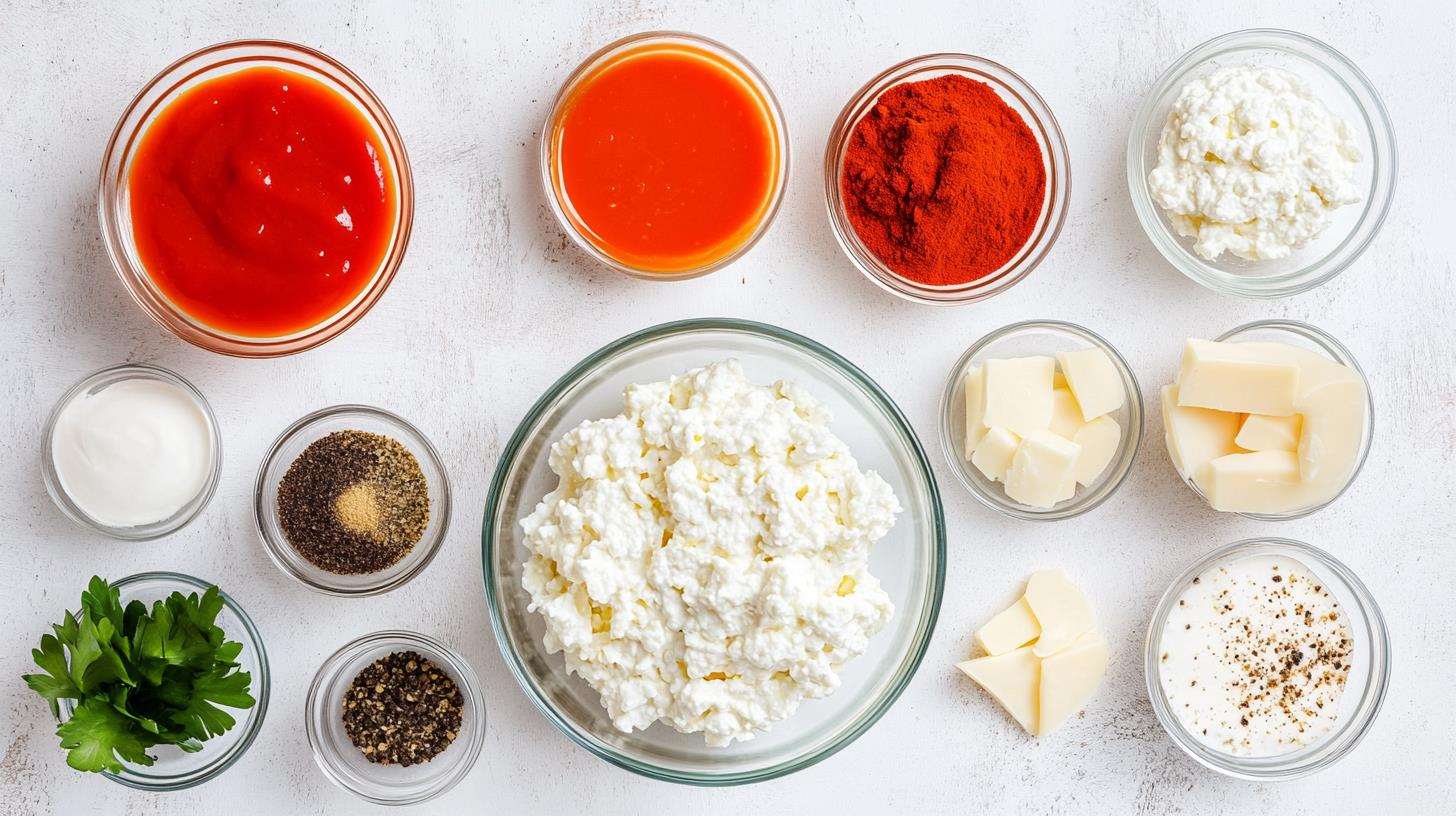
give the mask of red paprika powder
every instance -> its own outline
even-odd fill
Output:
[[[1041,149],[1023,118],[984,83],[953,74],[899,84],[883,92],[872,109],[854,126],[839,181],[848,219],[864,245],[890,269],[909,280],[928,285],[955,285],[973,281],[1000,269],[1028,240],[1043,208],[1046,180]]]

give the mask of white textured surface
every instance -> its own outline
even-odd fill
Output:
[[[352,636],[388,626],[415,628],[455,644],[475,666],[485,686],[490,723],[481,763],[458,789],[415,812],[754,812],[768,806],[834,811],[1422,813],[1446,808],[1455,794],[1451,577],[1456,570],[1456,378],[1453,374],[1452,189],[1455,12],[1429,1],[1373,12],[1366,4],[947,2],[890,12],[888,4],[623,2],[598,5],[281,3],[126,3],[105,11],[79,4],[0,0],[0,530],[0,613],[8,623],[0,650],[0,812],[236,812],[324,813],[369,810],[315,770],[302,731],[303,690],[322,658]],[[696,790],[638,779],[580,751],[534,710],[505,669],[486,621],[479,567],[479,512],[500,445],[536,395],[585,353],[626,332],[666,319],[719,314],[757,318],[801,331],[848,355],[897,397],[941,470],[951,557],[940,624],[923,666],[897,706],[841,754],[787,779],[732,791]],[[175,57],[218,40],[268,35],[310,43],[339,58],[371,83],[398,121],[414,164],[419,206],[406,266],[381,304],[345,336],[314,352],[272,362],[210,356],[163,333],[131,303],[109,268],[97,236],[94,186],[101,148],[134,90]],[[973,339],[1006,322],[1038,316],[1074,320],[1106,335],[1130,359],[1148,397],[1171,376],[1181,340],[1268,316],[1310,320],[1345,341],[1372,376],[1378,431],[1365,473],[1338,504],[1309,518],[1275,526],[1212,514],[1179,483],[1162,449],[1156,410],[1132,478],[1112,501],[1079,520],[1043,525],[1005,520],[973,503],[940,464],[936,404],[948,366]],[[1122,179],[1125,132],[1140,95],[1181,52],[1222,31],[1257,25],[1292,27],[1329,41],[1359,64],[1386,97],[1400,141],[1402,176],[1391,220],[1355,269],[1315,292],[1275,303],[1240,302],[1205,291],[1168,268],[1138,229]],[[696,30],[741,48],[767,76],[784,104],[794,152],[788,198],[773,230],[745,260],[702,281],[653,285],[592,266],[565,242],[542,201],[535,162],[537,129],[556,84],[589,51],[622,34],[662,27]],[[1059,244],[1031,279],[984,305],[940,310],[901,302],[872,287],[838,253],[824,219],[819,166],[826,133],[843,100],[869,76],[899,59],[933,50],[963,50],[1003,61],[1039,88],[1059,117],[1073,152],[1072,210]],[[1163,736],[1144,697],[1140,647],[1153,602],[1176,573],[1211,547],[1262,532],[1326,546],[1361,575],[1382,603],[1395,639],[1395,671],[1384,713],[1366,741],[1334,771],[1277,787],[1230,781],[1196,767]],[[255,615],[275,660],[274,698],[262,736],[237,767],[202,788],[165,796],[139,794],[65,768],[42,703],[19,682],[32,644],[94,571],[114,576],[167,567],[218,580]],[[410,417],[443,449],[459,509],[440,560],[404,590],[366,601],[325,598],[290,582],[267,559],[253,532],[248,501],[257,460],[280,428],[306,411],[345,400],[379,404]],[[124,360],[154,361],[188,376],[210,397],[225,432],[224,482],[204,516],[184,533],[159,543],[123,544],[78,531],[49,504],[38,472],[40,428],[54,398],[85,372]],[[1086,713],[1051,738],[1033,741],[951,667],[970,650],[972,632],[1035,567],[1061,565],[1091,596],[1114,652],[1106,683]]]

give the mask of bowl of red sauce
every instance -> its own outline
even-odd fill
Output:
[[[554,102],[542,133],[541,162],[546,198],[566,233],[591,257],[626,274],[653,280],[677,280],[705,275],[741,257],[766,232],[783,198],[788,168],[787,133],[781,109],[766,81],[745,58],[721,43],[683,32],[646,32],[615,41],[588,57],[565,81]]]
[[[1019,75],[995,62],[966,54],[940,53],[911,58],[876,75],[849,99],[830,133],[823,164],[828,219],[839,244],[853,265],[879,287],[911,301],[941,305],[975,302],[999,294],[1026,277],[1046,256],[1060,233],[1068,209],[1070,173],[1068,149],[1056,119],[1044,99]]]
[[[241,357],[266,357],[297,353],[332,339],[359,320],[383,295],[403,259],[413,219],[413,190],[409,162],[397,129],[381,102],[358,77],[333,58],[305,46],[275,41],[252,40],[221,43],[182,57],[145,85],[123,114],[106,149],[99,185],[99,214],[104,243],[116,271],[134,299],[156,322],[189,342],[212,351]]]

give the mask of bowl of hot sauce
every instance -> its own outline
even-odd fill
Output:
[[[588,57],[566,80],[556,98],[542,132],[541,161],[547,200],[568,235],[591,257],[629,275],[656,280],[675,280],[705,275],[741,257],[766,232],[783,198],[788,168],[787,133],[781,109],[766,81],[746,59],[722,43],[682,32],[646,32],[615,41]]]
[[[404,257],[413,217],[413,188],[408,158],[394,123],[378,98],[358,77],[333,58],[305,46],[277,41],[250,40],[221,43],[181,58],[145,85],[123,114],[106,149],[99,186],[99,214],[104,242],[116,271],[134,299],[157,322],[185,340],[215,352],[246,357],[277,356],[307,350],[337,336],[360,319],[383,295]]]

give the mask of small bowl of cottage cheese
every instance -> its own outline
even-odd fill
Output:
[[[1374,239],[1390,209],[1395,184],[1397,156],[1393,130],[1380,97],[1363,73],[1343,55],[1316,39],[1289,30],[1253,29],[1223,35],[1194,48],[1165,71],[1145,98],[1130,131],[1127,152],[1128,183],[1134,208],[1153,245],[1179,271],[1214,291],[1253,298],[1275,298],[1297,294],[1324,283],[1352,265]]]

